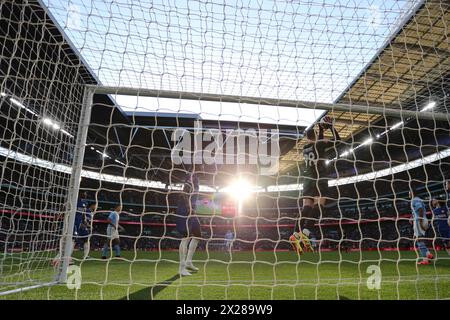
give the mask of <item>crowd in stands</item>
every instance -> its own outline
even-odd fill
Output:
[[[396,248],[407,249],[413,246],[413,231],[410,222],[410,205],[406,197],[399,197],[354,201],[347,200],[331,203],[318,221],[318,227],[315,233],[315,239],[322,250],[362,250],[384,248]],[[88,202],[95,202],[99,205],[94,218],[91,246],[94,250],[102,247],[106,239],[106,217],[116,203],[122,203],[121,225],[126,229],[121,234],[121,247],[126,250],[168,250],[178,248],[180,236],[175,227],[175,215],[178,192],[167,193],[162,190],[151,190],[127,189],[115,190],[111,188],[96,189],[87,185],[85,191]],[[239,215],[231,216],[200,216],[203,240],[198,248],[212,250],[225,248],[225,235],[229,230],[234,235],[233,250],[286,250],[290,248],[288,240],[293,231],[301,209],[298,195],[294,193],[274,194],[266,193],[247,203]],[[58,233],[61,229],[62,220],[38,219],[5,214],[0,216],[1,229],[9,231],[0,233],[0,250],[6,246],[25,246],[41,237],[45,247],[56,243]],[[434,228],[430,228],[427,235],[430,243],[434,237]],[[27,232],[36,229],[47,230],[47,234],[38,234]],[[35,237],[33,241],[26,239],[28,233]],[[48,224],[44,229],[42,223]]]
[[[316,240],[321,249],[331,249],[358,250],[394,248],[408,249],[413,246],[413,232],[410,220],[410,207],[407,195],[402,198],[376,200],[334,202],[317,222],[319,226],[316,231]],[[216,216],[200,216],[203,240],[200,245],[200,249],[225,248],[225,232],[230,231],[234,234],[233,250],[286,250],[290,248],[288,240],[294,229],[300,210],[298,198],[295,194],[283,196],[267,194],[246,205],[239,216],[230,217]],[[175,228],[176,195],[168,195],[163,192],[136,192],[129,190],[120,192],[96,192],[96,198],[99,204],[100,212],[107,211],[116,202],[121,201],[124,205],[121,221],[126,230],[126,234],[121,235],[122,246],[126,249],[153,250],[177,249],[180,237]],[[102,222],[102,213],[96,215],[93,242],[94,246],[102,246],[106,226]],[[432,242],[434,235],[432,227],[427,235]]]

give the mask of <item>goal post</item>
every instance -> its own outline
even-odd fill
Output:
[[[56,278],[59,283],[65,283],[67,280],[67,271],[73,251],[73,241],[75,218],[77,210],[77,205],[79,197],[80,182],[82,177],[81,171],[82,173],[87,135],[89,127],[93,100],[93,93],[87,87],[84,92],[81,111],[73,157],[72,169],[68,188],[67,203],[67,211],[64,217],[63,232],[61,236],[61,243],[59,256],[61,261],[58,265],[58,269]]]
[[[337,111],[353,113],[374,114],[399,118],[410,118],[440,121],[450,121],[450,116],[448,113],[428,111],[420,112],[415,111],[392,106],[360,105],[356,104],[330,103],[291,100],[260,97],[238,96],[234,96],[222,94],[212,94],[197,92],[167,91],[142,88],[110,87],[102,86],[88,85],[87,90],[96,94],[127,95],[125,96],[145,97],[164,98],[182,100],[189,100],[247,104],[266,106],[274,106],[313,109],[321,109],[329,111]]]
[[[83,165],[87,134],[90,122],[90,116],[92,108],[93,94],[89,89],[85,89],[82,101],[82,104],[76,137],[76,141],[73,150],[73,161],[71,166],[66,166],[66,171],[70,176],[67,188],[67,201],[61,204],[64,211],[58,214],[63,220],[61,227],[61,234],[56,234],[56,240],[52,245],[56,247],[56,251],[50,250],[54,254],[50,256],[50,260],[44,260],[47,265],[42,267],[50,270],[47,272],[51,273],[50,262],[52,258],[55,266],[53,270],[55,280],[31,285],[26,285],[22,286],[18,283],[10,285],[14,286],[19,286],[18,288],[2,291],[1,290],[0,295],[6,295],[19,293],[30,290],[60,284],[65,284],[67,280],[67,271],[73,255],[74,235],[74,227],[75,217],[77,210],[77,204],[79,197],[80,182],[82,178],[82,169]],[[44,214],[37,214],[39,220]],[[9,248],[5,244],[5,251]],[[5,268],[3,260],[2,267]],[[34,278],[29,280],[34,282]],[[32,244],[33,248],[36,245]]]
[[[1,30],[0,35],[0,219],[0,295],[21,294],[30,290],[53,285],[64,280],[62,264],[52,267],[52,260],[57,256],[68,255],[67,251],[60,253],[64,228],[66,236],[71,237],[73,231],[69,231],[69,211],[75,210],[76,201],[72,204],[67,190],[77,193],[78,183],[72,180],[81,169],[83,155],[74,166],[75,150],[83,148],[85,142],[77,144],[76,139],[81,139],[79,128],[87,129],[89,118],[83,118],[87,125],[83,127],[80,118],[86,84],[95,82],[77,59],[74,50],[64,39],[40,1],[0,1]]]

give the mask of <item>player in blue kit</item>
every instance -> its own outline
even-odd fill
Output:
[[[75,216],[74,227],[74,232],[73,232],[75,239],[78,239],[80,226],[81,226],[88,204],[86,200],[82,198],[78,199],[77,207]]]
[[[89,257],[90,245],[90,239],[92,227],[92,219],[97,207],[97,203],[93,202],[88,205],[81,218],[81,222],[78,227],[78,243],[83,249],[83,258],[85,259]]]
[[[433,256],[428,249],[424,243],[423,238],[425,235],[428,228],[428,222],[426,216],[426,208],[423,201],[418,195],[416,186],[412,186],[410,191],[411,203],[412,216],[413,220],[414,237],[415,245],[419,251],[419,255],[422,259],[422,261],[418,261],[418,265],[426,265],[430,264],[430,260],[433,259]]]
[[[182,276],[188,276],[192,274],[188,271],[198,271],[199,269],[193,265],[192,260],[201,236],[200,222],[197,216],[195,216],[196,202],[198,198],[199,188],[199,180],[196,172],[194,171],[193,173],[189,174],[184,183],[183,192],[180,196],[178,201],[176,213],[176,224],[178,232],[180,233],[182,237],[179,248],[179,259],[180,257],[179,274]],[[201,165],[197,166],[198,170],[203,170]]]
[[[80,192],[78,197],[76,210],[74,224],[72,240],[71,252],[68,253],[69,259],[69,264],[72,264],[72,258],[71,258],[75,245],[75,243],[78,239],[80,226],[82,222],[82,218],[86,210],[87,206],[87,202],[86,200],[87,196],[87,192]],[[54,266],[58,266],[61,261],[61,254],[63,251],[64,241],[61,237],[59,247],[60,245],[59,251],[55,258],[50,262]]]
[[[120,214],[122,210],[122,205],[118,203],[110,213],[107,220],[108,221],[107,232],[107,239],[102,250],[102,259],[107,259],[108,251],[109,253],[110,245],[114,250],[116,258],[121,256],[120,240],[119,233],[119,228],[122,232],[124,229],[119,223],[120,218]]]
[[[448,209],[444,202],[438,201],[437,199],[433,199],[431,204],[433,209],[433,218],[435,222],[436,228],[436,236],[443,244],[447,252],[450,256],[450,227],[448,221],[449,218],[448,213]]]

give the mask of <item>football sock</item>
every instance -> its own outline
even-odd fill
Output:
[[[188,251],[186,261],[187,264],[192,264],[192,259],[197,247],[199,240],[195,238],[192,238],[190,242]]]
[[[114,245],[115,256],[120,256],[121,252],[120,245]]]
[[[426,257],[429,252],[427,248],[423,242],[422,241],[418,241],[416,245],[419,249],[421,257],[426,258]]]
[[[314,220],[312,219],[314,212],[312,207],[310,206],[304,206],[301,212],[300,223],[300,228],[303,234],[304,233],[308,238],[311,230],[314,226]]]
[[[190,239],[188,238],[183,238],[180,243],[179,250],[180,269],[181,269],[185,267],[185,263],[187,251],[187,247]]]
[[[105,257],[107,256],[109,249],[109,245],[106,243],[105,243],[102,250],[102,256]]]
[[[90,245],[89,241],[86,241],[83,246],[83,255],[84,259],[88,257],[90,249]]]

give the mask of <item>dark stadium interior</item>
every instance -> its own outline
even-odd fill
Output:
[[[30,156],[59,163],[71,163],[74,139],[43,126],[27,112],[12,104],[8,97],[17,97],[35,113],[59,120],[72,135],[76,136],[84,84],[99,84],[95,77],[69,44],[60,39],[65,39],[36,1],[28,1],[31,5],[23,6],[22,0],[1,5],[0,52],[0,80],[2,92],[9,94],[0,100],[1,147]],[[421,190],[424,199],[443,196],[444,181],[450,178],[450,157],[406,171],[370,180],[333,187],[331,198],[326,211],[318,221],[322,248],[336,249],[343,243],[353,248],[410,247],[412,229],[409,223],[410,209],[408,199],[409,180],[426,181]],[[182,183],[191,168],[173,165],[169,152],[175,143],[170,139],[174,128],[186,128],[192,131],[196,118],[179,115],[130,116],[121,111],[110,96],[95,94],[84,159],[84,169],[124,177],[158,181],[164,184]],[[450,122],[381,117],[355,131],[338,144],[335,153],[340,154],[363,143],[368,137],[373,137],[375,142],[329,164],[330,176],[342,178],[384,169],[426,157],[450,147]],[[179,236],[174,227],[174,213],[179,192],[173,190],[139,187],[84,178],[80,188],[88,193],[88,200],[98,202],[99,210],[95,217],[93,245],[97,247],[103,246],[106,212],[119,202],[124,204],[122,219],[126,232],[122,240],[125,247],[153,250],[176,248]],[[50,224],[55,236],[61,225],[64,208],[54,199],[67,197],[68,174],[26,164],[0,155],[1,169],[0,205],[7,214],[0,215],[0,250],[5,246],[24,246],[28,231],[36,228],[35,224]],[[245,203],[241,216],[233,217],[216,216],[201,218],[205,240],[201,245],[221,248],[226,230],[234,231],[236,238],[235,249],[289,249],[288,237],[292,232],[302,205],[301,191],[266,192],[256,194]],[[303,160],[299,158],[273,176],[259,177],[256,165],[241,166],[235,165],[206,166],[200,174],[200,184],[215,187],[225,187],[231,178],[240,174],[252,177],[262,186],[302,183],[302,170]],[[227,128],[279,129],[281,158],[291,152],[300,157],[301,150],[297,146],[303,139],[305,127],[284,126],[203,120],[203,128]],[[414,95],[400,102],[402,109],[418,109],[429,100],[436,101],[439,112],[449,112],[449,70],[445,70],[445,75],[430,82]],[[378,139],[374,137],[400,121],[405,122],[400,130],[392,130]],[[38,60],[42,62],[42,66],[27,67],[37,51],[43,54]],[[29,17],[29,23],[19,25],[15,23],[22,11]],[[55,62],[62,59],[67,70],[54,70]],[[13,240],[8,230],[22,230],[16,233]],[[33,20],[45,21],[44,25],[32,24]],[[20,33],[20,46],[13,35]],[[48,48],[36,48],[46,43]],[[33,41],[35,37],[47,41]],[[46,238],[50,235],[43,234],[37,236]],[[109,156],[104,157],[96,150]]]

